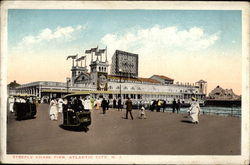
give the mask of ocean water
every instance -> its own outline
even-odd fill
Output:
[[[209,115],[213,115],[228,116],[241,117],[241,107],[201,107],[201,113],[204,114]],[[187,113],[187,112],[189,108],[181,108],[180,111],[180,113]],[[166,110],[164,111],[172,112],[172,108],[166,108]]]

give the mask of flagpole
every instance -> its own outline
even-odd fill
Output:
[[[93,52],[91,50],[91,62],[93,62]]]
[[[76,67],[78,67],[78,62],[77,57],[78,59],[78,54],[76,54]]]
[[[85,66],[86,68],[86,63],[87,57],[85,54]]]
[[[106,52],[105,50],[106,59],[106,63],[107,61],[107,45],[106,48]]]

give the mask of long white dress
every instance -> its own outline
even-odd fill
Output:
[[[15,100],[14,97],[9,97],[9,111],[13,113],[14,112],[14,108],[13,110]]]
[[[62,98],[61,97],[58,101],[58,112],[61,113],[62,113],[63,108],[63,104],[64,102]]]
[[[50,117],[50,120],[57,120],[58,116],[58,114],[57,101],[55,100],[51,100],[50,105],[49,113]]]
[[[88,99],[83,102],[84,109],[89,110],[93,109],[92,108],[91,103],[92,102]]]
[[[201,110],[198,102],[194,101],[191,103],[191,105],[189,109],[191,120],[193,123],[196,122],[198,123],[199,121],[198,117]]]

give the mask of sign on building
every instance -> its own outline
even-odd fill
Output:
[[[102,72],[98,72],[97,75],[97,90],[106,91],[107,91],[108,87],[108,79],[107,75],[108,77],[107,73]]]
[[[112,58],[111,70],[111,74],[114,75],[129,77],[138,77],[138,54],[135,54],[123,51],[117,50],[116,50]]]

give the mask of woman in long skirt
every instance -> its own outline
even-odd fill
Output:
[[[58,116],[58,111],[57,104],[58,104],[55,98],[53,98],[50,103],[49,113],[50,117],[50,120],[57,120]]]
[[[199,104],[200,103],[198,103],[196,98],[192,97],[192,101],[191,105],[189,109],[190,116],[191,118],[191,122],[195,124],[198,124],[199,122],[198,116],[199,116],[201,110]]]
[[[14,107],[13,109],[15,100],[16,99],[12,96],[10,96],[9,99],[9,110],[12,114],[14,111]]]

